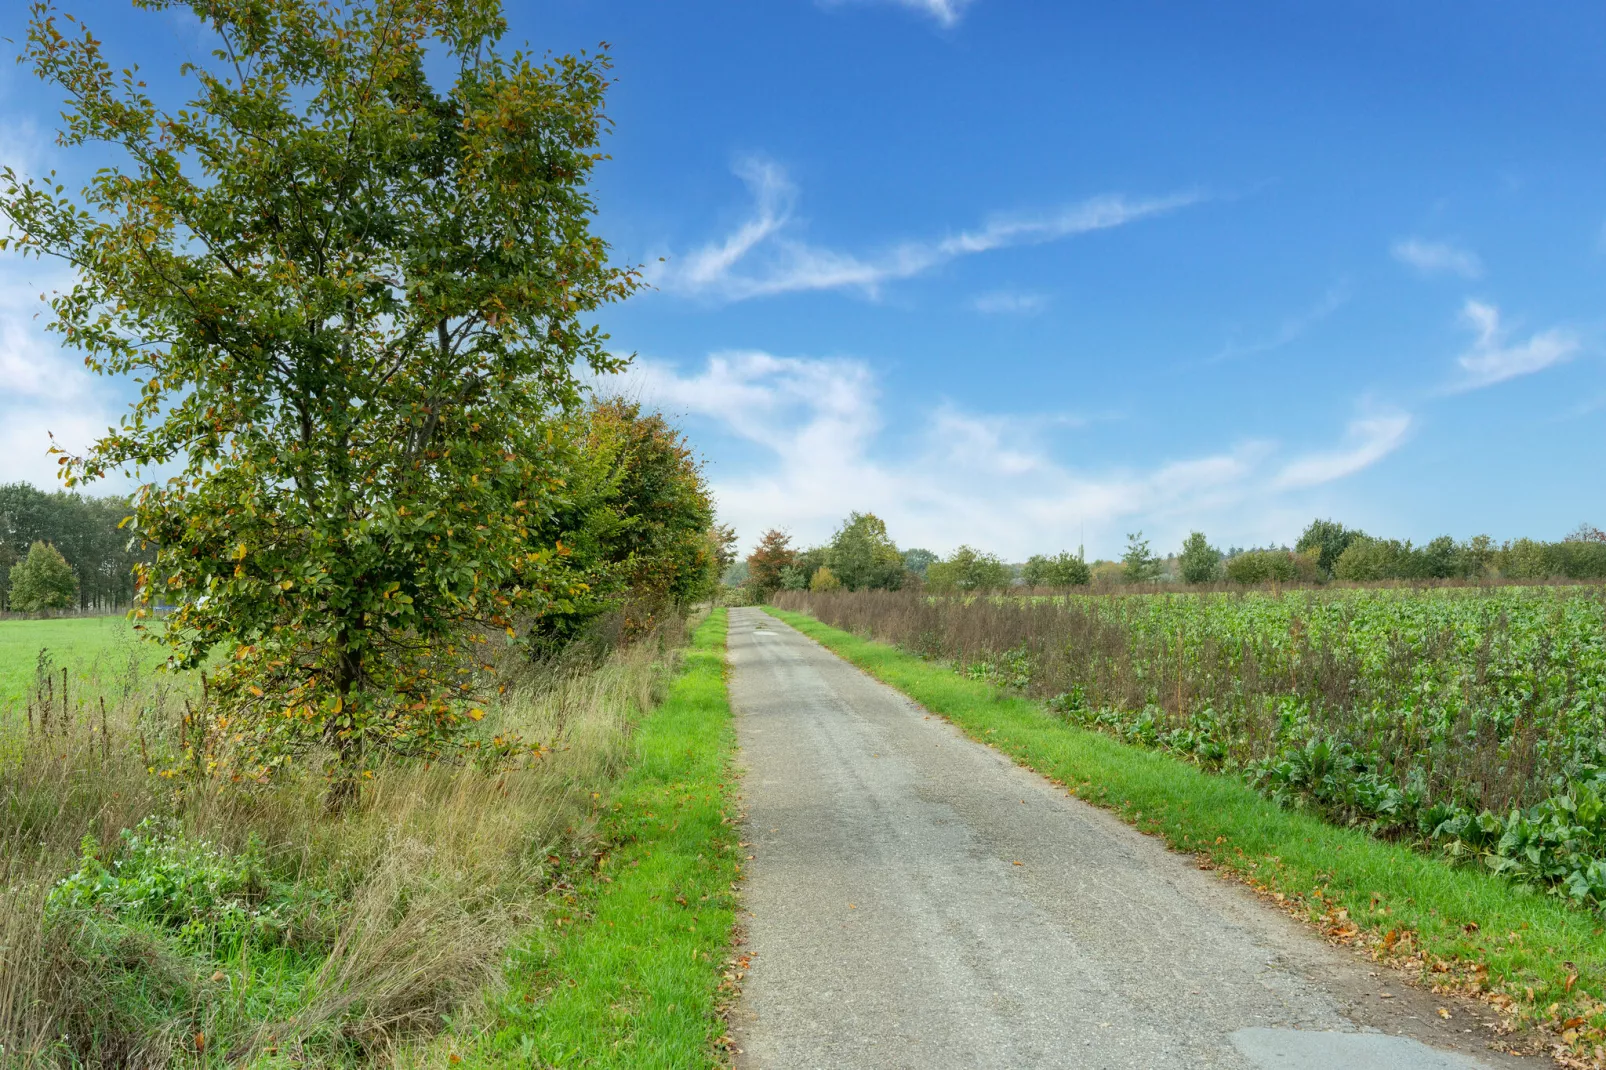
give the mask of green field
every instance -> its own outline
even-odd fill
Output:
[[[131,658],[136,676],[159,664],[166,655],[157,645],[142,641],[124,615],[112,616],[0,621],[0,715],[10,709],[20,709],[33,695],[40,651],[48,651],[58,687],[62,668],[68,669],[70,686],[91,686],[98,693],[129,674]]]

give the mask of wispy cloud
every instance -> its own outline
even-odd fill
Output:
[[[1301,508],[1309,489],[1344,478],[1380,461],[1405,441],[1411,418],[1400,412],[1355,419],[1338,445],[1298,451],[1255,436],[1149,466],[1090,470],[1063,461],[1046,434],[1066,421],[968,412],[949,404],[927,413],[913,429],[885,429],[876,376],[861,360],[778,357],[761,351],[712,354],[701,368],[688,371],[645,358],[612,385],[696,423],[698,433],[718,430],[750,445],[711,471],[720,513],[750,544],[765,527],[786,527],[804,542],[824,539],[849,510],[874,510],[886,519],[899,543],[946,551],[965,541],[1014,557],[1075,546],[1085,529],[1091,552],[1115,553],[1125,532],[1141,527],[1167,548],[1198,524],[1223,540],[1248,544],[1289,538],[1290,511]]]
[[[1004,290],[985,293],[975,296],[970,303],[971,309],[984,314],[1022,315],[1032,315],[1044,310],[1049,304],[1048,296],[1040,293],[1018,292]]]
[[[1357,418],[1348,425],[1345,444],[1331,450],[1314,452],[1289,462],[1282,467],[1272,482],[1274,489],[1287,490],[1312,487],[1344,478],[1372,465],[1397,449],[1405,440],[1412,425],[1412,419],[1407,413],[1393,411]]]
[[[970,6],[973,0],[882,0],[927,16],[931,18],[944,28],[950,28],[958,24],[965,9]],[[845,0],[827,0],[829,6],[835,6]]]
[[[795,235],[796,188],[780,165],[760,156],[740,160],[734,169],[753,195],[751,214],[730,233],[652,271],[649,279],[664,291],[731,302],[798,291],[855,289],[875,298],[886,283],[912,278],[958,258],[1009,247],[1050,242],[1085,233],[1117,227],[1194,203],[1202,198],[1194,192],[1139,199],[1117,194],[1098,196],[1049,212],[995,216],[981,226],[934,240],[905,241],[874,253],[849,253],[811,244]]]
[[[1499,310],[1493,305],[1467,298],[1462,310],[1462,319],[1476,334],[1472,347],[1458,357],[1462,377],[1450,387],[1455,391],[1472,390],[1536,372],[1569,359],[1578,352],[1581,342],[1576,334],[1564,328],[1554,328],[1533,334],[1524,342],[1507,341],[1507,333],[1501,326]]]
[[[1275,331],[1263,337],[1245,342],[1232,340],[1217,353],[1203,363],[1212,364],[1273,351],[1293,343],[1348,302],[1350,295],[1347,283],[1338,283],[1329,288],[1315,304],[1283,320]]]
[[[1445,242],[1434,242],[1413,238],[1397,241],[1390,250],[1395,259],[1425,275],[1439,275],[1450,274],[1469,279],[1479,279],[1483,273],[1483,263],[1476,253]]]

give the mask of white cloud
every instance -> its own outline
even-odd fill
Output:
[[[1084,233],[1116,227],[1199,201],[1199,194],[1178,194],[1154,198],[1131,198],[1121,195],[1101,195],[1046,214],[998,215],[980,227],[933,240],[903,242],[873,254],[861,255],[815,246],[793,235],[797,190],[780,164],[756,155],[739,161],[735,170],[753,195],[751,215],[727,236],[653,269],[648,279],[663,290],[684,295],[734,301],[798,291],[856,289],[874,298],[885,283],[911,278],[956,259],[1006,247],[1049,242]]]
[[[1032,315],[1044,310],[1049,302],[1048,296],[1040,293],[1021,293],[1010,291],[994,291],[975,296],[970,303],[972,309],[983,314]]]
[[[1069,421],[969,413],[948,405],[926,415],[912,437],[884,435],[877,383],[870,367],[857,360],[785,358],[755,351],[713,354],[701,369],[685,373],[666,363],[642,359],[619,380],[603,383],[751,445],[710,471],[722,519],[735,524],[749,546],[766,527],[785,527],[803,544],[823,540],[850,510],[873,510],[886,519],[899,543],[946,552],[961,543],[979,545],[1018,560],[1030,553],[1075,547],[1085,531],[1090,553],[1117,554],[1125,532],[1142,528],[1163,548],[1179,542],[1190,526],[1205,525],[1224,542],[1257,543],[1290,538],[1287,516],[1304,492],[1374,465],[1404,441],[1411,419],[1400,413],[1356,419],[1339,448],[1289,452],[1270,441],[1252,438],[1146,468],[1112,467],[1097,470],[1063,462],[1042,432]],[[888,449],[891,438],[911,443],[899,452]]]
[[[1483,272],[1483,263],[1475,253],[1444,242],[1432,242],[1410,238],[1396,242],[1392,247],[1391,252],[1395,259],[1425,275],[1453,274],[1469,279],[1480,278]]]
[[[1499,311],[1495,306],[1467,298],[1462,311],[1462,320],[1475,331],[1476,337],[1471,347],[1457,358],[1463,377],[1451,388],[1460,391],[1476,389],[1517,377],[1534,373],[1571,358],[1580,348],[1580,339],[1572,332],[1562,328],[1554,328],[1534,334],[1523,342],[1506,343],[1506,332],[1501,328]]]
[[[1284,465],[1271,483],[1277,489],[1307,488],[1340,479],[1372,465],[1399,447],[1406,438],[1412,423],[1411,416],[1401,412],[1389,412],[1355,419],[1348,425],[1346,444],[1334,450],[1317,452],[1298,458]]]
[[[27,481],[46,490],[58,487],[58,462],[49,453],[52,434],[60,446],[81,453],[114,423],[105,403],[105,391],[82,365],[80,353],[61,349],[58,337],[43,330],[50,313],[39,300],[40,293],[68,288],[71,275],[47,262],[11,260],[0,261],[0,483]],[[113,478],[106,489],[121,489],[125,483]]]
[[[965,9],[970,6],[973,0],[883,0],[928,16],[945,28],[950,28],[958,24]],[[844,0],[825,0],[830,7],[843,2]]]
[[[969,6],[970,0],[896,0],[902,6],[928,14],[944,27],[950,27],[957,24],[964,9]]]

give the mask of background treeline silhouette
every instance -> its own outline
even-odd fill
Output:
[[[8,578],[11,566],[25,557],[31,545],[39,541],[55,547],[71,566],[78,580],[78,611],[111,611],[131,604],[134,596],[133,564],[139,559],[120,523],[132,512],[128,497],[118,496],[95,497],[61,491],[47,493],[23,482],[0,485],[0,611],[10,611]]]

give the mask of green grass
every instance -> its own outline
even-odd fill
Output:
[[[69,681],[76,686],[106,681],[126,671],[131,650],[138,659],[139,668],[146,669],[163,659],[164,654],[157,646],[141,641],[124,615],[113,616],[0,621],[0,713],[11,707],[20,707],[33,697],[37,656],[42,648],[49,649],[55,668],[57,686],[61,667],[69,669]]]
[[[664,703],[637,727],[631,766],[618,785],[603,835],[610,848],[595,872],[514,956],[510,994],[500,1007],[492,1033],[476,1054],[475,1062],[544,1067],[690,1068],[720,1065],[719,982],[734,923],[738,836],[733,798],[731,759],[734,743],[724,677],[726,611],[718,608],[697,630]]]
[[[1164,753],[1141,749],[1066,723],[1035,703],[886,645],[830,627],[806,615],[765,607],[767,611],[996,749],[1183,851],[1192,852],[1275,896],[1337,936],[1358,927],[1357,937],[1382,955],[1421,972],[1423,981],[1485,990],[1522,1021],[1558,1031],[1577,1050],[1602,1042],[1606,1019],[1606,922],[1598,915],[1522,889],[1472,866],[1461,866],[1275,805],[1235,778],[1209,774]]]

